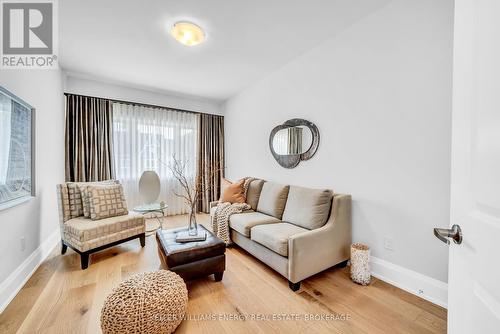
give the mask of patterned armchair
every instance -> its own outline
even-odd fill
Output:
[[[141,214],[131,213],[113,217],[96,220],[93,220],[83,215],[83,207],[81,195],[79,187],[87,183],[81,183],[70,182],[57,185],[58,204],[59,210],[60,231],[62,244],[61,254],[65,254],[68,246],[80,254],[81,260],[81,269],[87,269],[90,254],[139,237],[142,248],[145,246],[145,219]]]

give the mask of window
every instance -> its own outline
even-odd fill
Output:
[[[139,193],[138,182],[143,172],[153,170],[159,175],[161,182],[161,189],[159,201],[165,201],[168,205],[167,214],[177,214],[186,213],[187,209],[182,199],[175,196],[173,192],[182,193],[180,186],[171,173],[169,167],[172,163],[173,156],[185,163],[185,174],[193,184],[196,176],[197,150],[197,136],[198,116],[192,113],[178,111],[165,108],[151,107],[122,103],[113,103],[113,146],[116,178],[121,180],[129,208],[143,203]]]
[[[32,160],[33,141],[33,115],[34,109],[29,105],[2,87],[0,87],[0,207],[8,206],[16,200],[33,196],[34,194],[34,186],[33,182],[34,164]]]

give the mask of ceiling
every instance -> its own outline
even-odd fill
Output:
[[[198,96],[216,100],[225,100],[310,49],[318,45],[361,18],[386,4],[389,0],[271,0],[184,0],[180,1],[164,0],[65,0],[59,2],[60,51],[59,58],[61,67],[67,71],[104,80],[110,80],[154,90],[159,90]],[[168,33],[170,25],[179,20],[193,21],[205,29],[207,36],[205,43],[192,47],[187,47],[176,42]]]

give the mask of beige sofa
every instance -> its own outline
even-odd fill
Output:
[[[232,241],[288,279],[290,288],[294,291],[299,290],[301,281],[332,266],[345,266],[349,257],[349,252],[351,241],[351,195],[335,194],[331,191],[278,184],[261,180],[254,180],[250,183],[247,195],[247,202],[253,209],[239,214],[235,214],[230,217],[229,225]],[[211,210],[212,217],[216,209],[217,202],[213,202]]]

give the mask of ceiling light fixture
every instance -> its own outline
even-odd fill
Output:
[[[205,39],[205,34],[201,27],[191,22],[182,21],[180,22],[176,22],[173,26],[170,32],[173,37],[179,42],[187,46],[193,46],[202,43]]]

